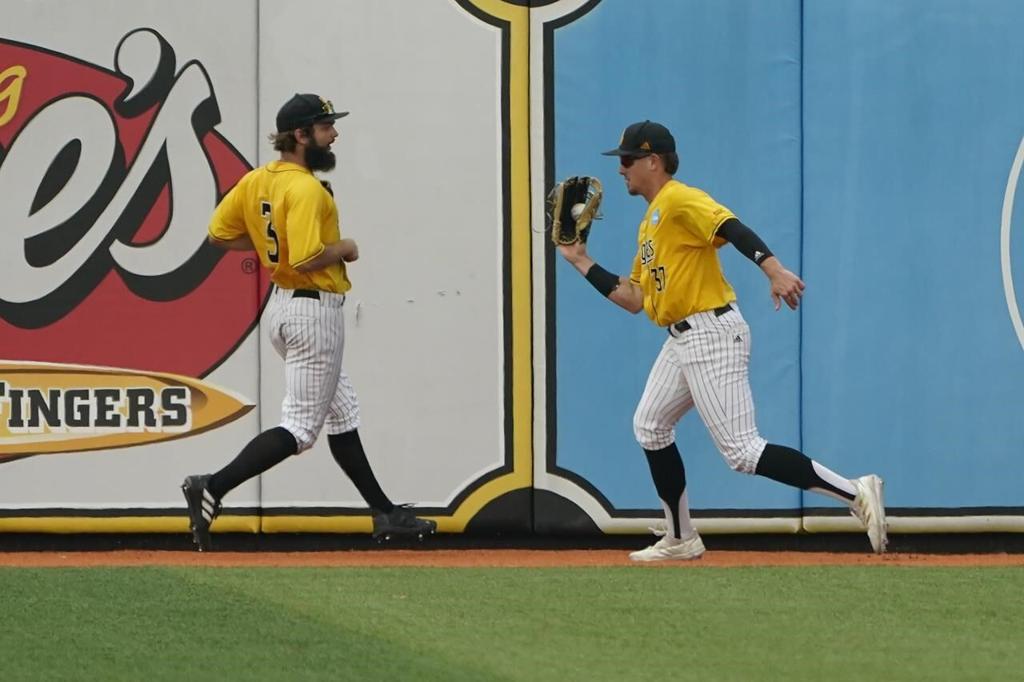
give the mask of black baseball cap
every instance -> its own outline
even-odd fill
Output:
[[[331,102],[317,95],[308,93],[304,94],[297,93],[280,108],[277,115],[276,122],[278,132],[284,132],[304,127],[320,122],[332,122],[342,117],[347,116],[349,112],[336,112]]]
[[[629,125],[623,132],[618,147],[602,153],[603,155],[616,156],[638,156],[651,154],[672,153],[676,151],[675,140],[667,128],[661,124],[648,120]]]

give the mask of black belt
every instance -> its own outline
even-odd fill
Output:
[[[304,298],[319,299],[321,298],[319,290],[300,289],[294,289],[292,295],[293,298]]]
[[[669,327],[669,334],[673,330],[680,334],[691,329],[692,328],[689,322],[685,320],[685,319]],[[713,309],[713,311],[716,317],[720,317],[733,309],[730,303],[728,303],[723,306]]]

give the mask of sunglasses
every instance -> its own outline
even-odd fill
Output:
[[[650,154],[645,154],[641,155],[636,155],[628,156],[626,155],[620,156],[620,163],[623,168],[629,168],[633,165],[636,160],[650,156]]]

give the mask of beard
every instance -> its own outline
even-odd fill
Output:
[[[328,146],[321,146],[317,145],[311,140],[304,150],[304,161],[308,168],[313,171],[329,171],[335,168],[336,162],[336,156]]]

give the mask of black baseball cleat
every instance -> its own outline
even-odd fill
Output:
[[[181,488],[187,503],[193,542],[196,549],[201,552],[212,550],[210,531],[210,526],[221,510],[221,502],[210,493],[208,486],[210,475],[193,475],[185,478]]]
[[[435,534],[437,526],[436,521],[417,518],[409,505],[397,505],[390,513],[376,512],[373,517],[373,528],[372,537],[378,542],[388,541],[395,537],[414,538],[421,540],[426,536]]]

